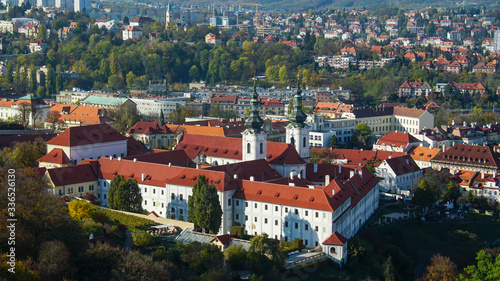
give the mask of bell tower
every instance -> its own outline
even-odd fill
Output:
[[[290,124],[286,126],[286,142],[294,145],[295,149],[304,160],[308,161],[309,157],[309,128],[305,122],[307,117],[307,115],[303,112],[302,107],[302,99],[300,85],[300,81],[297,84],[297,91],[293,99],[294,104],[293,105],[292,111],[289,116]]]
[[[259,110],[258,103],[259,105],[258,95],[256,89],[255,79],[254,81],[254,87],[252,97],[250,104],[250,114],[245,122],[247,129],[242,132],[242,160],[247,161],[261,159],[265,159],[267,155],[267,136],[266,132],[261,129],[264,123],[259,114]]]

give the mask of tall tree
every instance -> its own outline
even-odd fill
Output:
[[[56,78],[56,82],[55,84],[56,90],[56,94],[60,94],[59,93],[63,88],[63,82],[61,73],[59,73]]]
[[[112,52],[109,58],[109,64],[111,75],[115,75],[119,74],[119,68],[115,52]]]
[[[35,92],[37,89],[36,71],[36,69],[34,65],[32,64],[30,69],[29,80],[29,88],[30,92],[35,93]]]
[[[275,239],[271,238],[265,233],[255,236],[250,239],[250,246],[248,251],[248,255],[249,259],[255,267],[259,270],[261,274],[272,268],[274,266],[280,268],[284,265],[285,257],[284,253],[282,249],[280,241]],[[269,258],[270,258],[272,262],[269,262]]]
[[[14,62],[11,60],[9,60],[8,64],[7,62],[7,67],[6,72],[7,78],[10,83],[13,83],[14,79],[13,72],[14,74]]]
[[[353,134],[352,139],[352,143],[355,147],[360,148],[365,148],[365,149],[370,147],[372,142],[372,132],[370,127],[364,123],[358,123],[355,128],[355,132]]]
[[[500,255],[497,254],[496,257],[489,253],[484,250],[482,250],[477,253],[476,261],[477,259],[477,265],[471,265],[466,268],[465,269],[466,274],[459,276],[458,280],[465,281],[465,280],[469,281],[496,280],[500,280]]]
[[[54,77],[53,70],[50,64],[48,64],[47,67],[46,84],[46,88],[47,96],[50,97],[53,95],[54,91]]]
[[[214,233],[218,233],[222,220],[222,210],[217,193],[217,191],[213,183],[209,184],[204,174],[200,174],[198,177],[197,182],[193,187],[193,193],[191,198],[188,203],[189,210],[188,217],[188,221],[193,222],[197,228]]]
[[[118,175],[111,181],[107,201],[110,208],[120,210],[139,213],[142,212],[142,198],[141,193],[136,180],[125,179],[122,175]]]

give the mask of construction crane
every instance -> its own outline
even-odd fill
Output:
[[[258,10],[258,6],[262,6],[261,4],[253,3],[243,3],[239,5],[255,5],[256,7],[256,16],[257,26],[259,25]]]

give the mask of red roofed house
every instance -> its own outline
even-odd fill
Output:
[[[415,146],[419,146],[422,142],[417,139],[410,134],[406,132],[401,132],[393,131],[379,139],[376,144],[373,145],[373,150],[380,150],[389,151],[404,152],[404,153],[408,152],[411,148]]]
[[[405,96],[411,96],[409,97],[420,96],[425,95],[426,98],[432,91],[432,87],[426,82],[405,82],[398,88],[398,93],[400,97]]]
[[[72,162],[67,156],[62,149],[58,148],[53,148],[49,153],[42,157],[37,160],[39,163],[39,167],[53,168],[57,168],[71,166]]]
[[[99,124],[97,125],[92,125],[69,128],[54,138],[47,142],[47,151],[49,152],[56,148],[63,150],[67,157],[72,161],[74,165],[86,158],[97,159],[100,157],[123,157],[127,155],[127,138],[106,124]]]
[[[70,195],[81,197],[88,193],[93,193],[97,198],[98,184],[97,172],[90,164],[87,164],[74,166],[49,169],[46,169],[45,173],[42,178],[48,185],[51,193],[57,196]]]
[[[135,139],[142,142],[151,149],[158,149],[170,147],[174,141],[174,133],[165,125],[161,126],[156,122],[138,122],[127,131],[127,135],[131,136]]]
[[[468,93],[472,95],[472,94],[476,93],[480,93],[481,95],[485,95],[486,93],[486,88],[480,83],[452,83],[453,87],[456,90],[454,91],[459,91],[463,93]]]
[[[130,39],[135,40],[139,40],[142,36],[142,30],[139,29],[139,28],[132,26],[130,26],[122,31],[122,38],[124,41]]]
[[[376,173],[378,177],[383,178],[380,183],[380,191],[389,191],[392,193],[402,194],[407,196],[410,194],[409,187],[419,182],[423,172],[410,155],[403,156],[392,158],[385,160],[376,169]]]
[[[332,260],[338,262],[340,261],[347,262],[347,252],[348,248],[347,245],[348,239],[343,236],[338,232],[334,232],[326,239],[321,243],[322,245],[323,252],[327,254]]]
[[[40,52],[44,53],[47,49],[48,48],[48,44],[44,42],[40,39],[36,39],[32,41],[31,41],[28,47],[30,51],[30,53],[35,53]]]

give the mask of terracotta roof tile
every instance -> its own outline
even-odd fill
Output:
[[[56,137],[47,142],[47,144],[66,146],[74,146],[116,141],[126,140],[127,138],[123,136],[113,128],[106,124],[101,124],[97,125],[92,125],[76,127],[71,127],[67,129]]]
[[[58,148],[54,148],[48,153],[44,156],[36,160],[39,162],[45,162],[61,164],[67,164],[72,162],[67,156],[65,152],[62,149]]]
[[[346,238],[336,231],[333,233],[326,239],[321,243],[324,245],[344,245],[347,243],[348,239]]]

